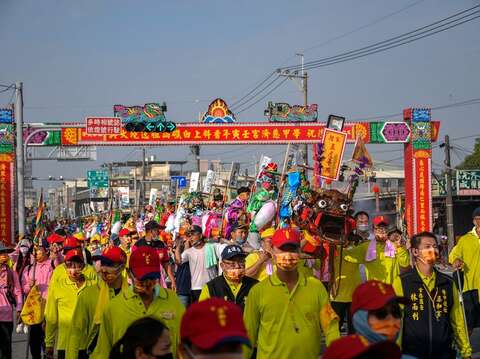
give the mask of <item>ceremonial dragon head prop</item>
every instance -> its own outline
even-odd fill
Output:
[[[335,244],[342,244],[346,242],[349,234],[354,227],[354,220],[350,217],[353,195],[350,190],[347,194],[336,189],[322,189],[320,190],[311,192],[306,201],[295,210],[294,221],[301,229],[308,231],[312,235],[318,236],[325,241]]]

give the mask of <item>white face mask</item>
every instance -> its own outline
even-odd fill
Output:
[[[21,254],[24,256],[28,253],[29,249],[28,247],[21,246],[20,249]]]

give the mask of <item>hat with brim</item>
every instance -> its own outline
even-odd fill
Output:
[[[6,245],[2,242],[0,242],[0,254],[9,253],[13,252],[14,250],[13,248],[5,246]]]
[[[157,251],[153,248],[149,246],[141,246],[131,253],[129,260],[129,267],[131,272],[137,280],[156,279],[160,279],[160,260]]]
[[[397,359],[401,358],[401,350],[396,343],[389,341],[384,341],[371,344],[365,337],[355,334],[356,335],[349,335],[333,341],[322,356],[323,359],[351,359],[358,358],[359,356],[371,358],[382,358]]]
[[[70,249],[65,255],[64,260],[67,261],[77,261],[82,262],[84,261],[84,257],[82,251],[79,249]]]

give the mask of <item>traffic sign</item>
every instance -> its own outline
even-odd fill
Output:
[[[89,188],[108,188],[109,186],[109,179],[107,171],[103,170],[89,170],[91,171],[87,171],[87,184]]]
[[[480,195],[480,171],[472,170],[457,170],[456,175],[457,195],[461,196],[462,195]]]
[[[186,177],[182,176],[171,176],[171,180],[179,182],[178,183],[178,188],[185,188],[187,184]]]
[[[13,123],[13,111],[10,109],[0,109],[0,123],[10,124]]]
[[[117,117],[86,117],[86,130],[87,134],[120,134],[121,126],[121,119]]]
[[[386,143],[404,143],[408,142],[410,135],[410,128],[407,123],[403,122],[385,122],[382,129],[380,133]]]

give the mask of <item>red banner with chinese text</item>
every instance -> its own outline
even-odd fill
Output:
[[[13,186],[14,182],[13,174],[14,170],[14,156],[10,154],[0,154],[0,241],[7,245],[11,245],[13,240],[13,207],[12,203],[14,190]]]
[[[327,128],[324,132],[322,143],[323,143],[323,147],[321,167],[320,177],[325,179],[336,180],[338,179],[340,169],[342,162],[344,152],[347,139],[347,133],[337,131]]]
[[[219,144],[275,144],[298,143],[316,143],[321,141],[325,124],[321,123],[289,123],[285,124],[275,123],[244,123],[222,124],[205,124],[179,123],[176,130],[171,133],[164,133],[128,132],[122,129],[120,134],[101,135],[95,134],[88,134],[85,128],[68,128],[62,129],[62,145],[66,146],[71,145],[166,145]],[[369,138],[369,128],[368,123],[346,123],[344,130],[348,142],[354,143],[357,137]]]
[[[415,190],[413,206],[414,214],[414,233],[417,233],[425,231],[431,231],[432,227],[432,210],[431,206],[432,202],[431,197],[431,150],[418,150],[413,153],[414,185]]]

